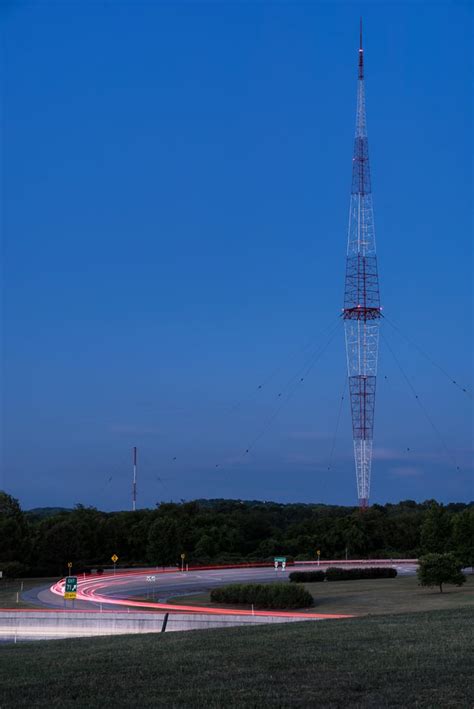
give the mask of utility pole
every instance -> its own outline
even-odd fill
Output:
[[[358,55],[358,81],[356,126],[354,148],[346,268],[343,316],[344,323],[353,433],[353,440],[359,507],[364,510],[368,505],[370,489],[379,330],[381,314],[371,186],[366,120],[364,74],[364,53],[362,41],[362,19],[360,25],[360,43]]]

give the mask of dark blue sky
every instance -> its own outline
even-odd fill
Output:
[[[330,471],[328,463],[346,371],[342,325],[324,354],[249,454],[240,457],[291,389],[284,388],[306,361],[301,348],[338,319],[342,302],[356,93],[358,20],[364,14],[368,123],[383,312],[466,387],[472,384],[472,228],[470,202],[472,187],[472,7],[470,3],[113,3],[14,2],[1,4],[4,38],[3,265],[3,427],[2,486],[25,506],[93,504],[108,510],[130,507],[131,446],[139,446],[139,507],[167,498],[232,497],[356,504],[349,409],[346,398]],[[433,431],[382,340],[376,413],[372,502],[435,498],[443,501],[472,499],[472,401],[385,324],[384,332],[445,444]]]

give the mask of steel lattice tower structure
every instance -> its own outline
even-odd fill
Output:
[[[381,314],[369,161],[365,103],[364,70],[364,53],[362,43],[362,20],[360,26],[360,46],[358,56],[358,80],[357,107],[352,176],[343,315],[345,334],[353,433],[354,452],[359,505],[362,510],[368,506],[371,470],[379,329]]]

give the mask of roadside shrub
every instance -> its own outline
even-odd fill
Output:
[[[279,583],[274,584],[232,584],[228,586],[220,587],[212,590],[210,596],[212,602],[218,603],[252,605],[256,608],[265,609],[281,609],[309,607],[313,605],[313,599],[310,593],[301,586]]]
[[[397,570],[390,567],[381,567],[359,568],[348,569],[346,568],[333,567],[326,570],[326,577],[327,581],[357,580],[368,579],[393,578],[397,576]]]
[[[22,576],[26,576],[31,578],[50,577],[55,577],[60,578],[62,575],[61,571],[61,567],[53,564],[49,564],[47,565],[28,565],[27,570]],[[2,568],[2,564],[0,562],[0,569]]]
[[[10,561],[8,562],[0,562],[0,570],[3,571],[3,576],[6,578],[14,579],[22,577],[27,576],[28,571],[28,567],[20,562],[16,561]]]
[[[213,602],[219,603],[223,603],[223,596],[220,588],[217,588],[212,590],[210,596]]]
[[[289,578],[290,582],[304,583],[321,582],[325,580],[326,575],[324,571],[314,570],[310,571],[297,571],[289,573]]]

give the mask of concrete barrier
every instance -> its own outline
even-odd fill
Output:
[[[0,611],[0,640],[7,641],[33,640],[149,633],[157,633],[162,631],[166,613],[126,612],[106,611],[102,612],[74,611],[7,611]],[[262,616],[246,616],[224,615],[213,616],[203,613],[170,613],[165,626],[166,632],[253,625],[265,623],[276,623],[293,622],[299,619],[294,617]],[[305,617],[300,620],[320,620]]]

